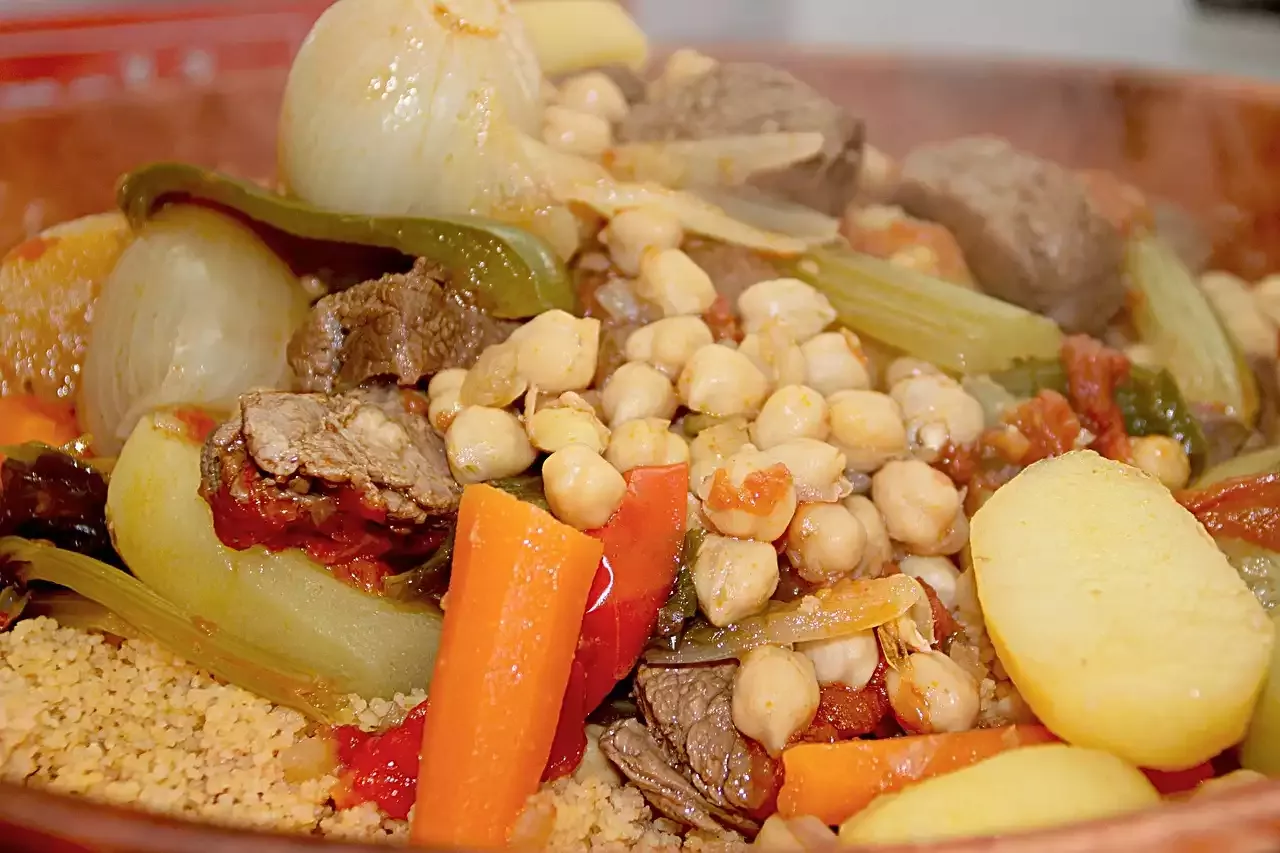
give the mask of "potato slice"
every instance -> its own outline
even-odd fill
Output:
[[[1159,482],[1135,468],[1105,459],[1090,451],[1078,451],[1033,464],[994,494],[972,519],[970,547],[980,599],[991,640],[1010,677],[1037,716],[1066,742],[1110,751],[1141,767],[1182,770],[1206,760],[1242,739],[1271,656],[1275,629],[1256,599],[1202,527]]]
[[[1160,795],[1139,769],[1108,753],[1059,743],[1011,750],[958,771],[929,779],[895,794],[882,796],[841,825],[839,835],[842,844],[905,843],[1026,831],[1118,815],[1159,804]]]
[[[1240,758],[1243,768],[1274,777],[1280,776],[1280,642],[1274,647],[1269,670],[1262,694],[1254,709],[1247,736],[1241,746]]]

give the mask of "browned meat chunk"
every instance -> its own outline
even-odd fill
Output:
[[[648,729],[633,720],[613,724],[600,739],[601,749],[646,796],[654,807],[671,818],[703,829],[725,827],[752,835],[759,829],[755,816],[763,813],[775,795],[778,784],[777,767],[761,747],[743,736],[733,725],[731,707],[733,678],[737,663],[703,667],[641,667],[635,677],[635,696]]]
[[[904,161],[897,201],[911,214],[943,224],[954,234],[979,285],[997,297],[1051,317],[1068,332],[1099,333],[1122,306],[1125,293],[1121,270],[1124,248],[1122,235],[1092,204],[1083,181],[1072,171],[1018,150],[1000,138],[974,137],[916,149]]]
[[[471,366],[484,347],[504,341],[519,324],[492,319],[475,306],[462,294],[448,287],[442,273],[421,258],[409,273],[391,274],[321,298],[290,342],[287,356],[303,390],[326,393],[351,389],[373,378],[393,378],[403,385],[413,385],[426,376],[446,368]]]
[[[758,282],[779,278],[780,274],[773,266],[756,253],[742,247],[711,241],[692,241],[685,245],[685,251],[693,261],[709,275],[718,293],[725,298],[735,312],[740,293]]]
[[[274,496],[296,505],[297,510],[283,515],[321,519],[336,512],[354,509],[364,518],[395,526],[417,525],[456,511],[461,491],[449,470],[443,442],[422,416],[410,412],[400,391],[392,388],[370,388],[339,395],[254,392],[241,397],[239,414],[216,430],[205,445],[202,462],[202,491],[208,496],[217,494],[247,508]]]
[[[713,70],[667,88],[655,99],[635,105],[617,130],[621,142],[686,140],[774,132],[821,132],[825,141],[823,149],[811,160],[784,171],[758,176],[753,183],[761,189],[836,216],[842,212],[856,191],[864,128],[859,120],[787,72],[765,64],[730,62],[717,65]]]

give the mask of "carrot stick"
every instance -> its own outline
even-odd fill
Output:
[[[783,751],[784,781],[778,800],[779,813],[785,818],[813,815],[830,825],[837,825],[866,806],[880,794],[892,792],[923,779],[960,769],[1009,749],[1057,740],[1045,727],[1036,725],[1013,725],[1004,727],[943,734],[911,736],[876,740],[855,740],[832,744],[801,744]]]
[[[482,849],[504,845],[528,798],[536,791],[551,748],[590,589],[602,552],[602,543],[558,521],[548,513],[492,487],[474,484],[464,491],[459,512],[447,608],[426,716],[411,837],[414,844],[445,848]]]
[[[56,448],[79,438],[79,431],[70,407],[45,402],[31,395],[0,397],[0,445],[17,445],[29,442],[40,442]]]

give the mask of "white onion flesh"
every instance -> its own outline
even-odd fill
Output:
[[[774,232],[815,244],[832,242],[839,237],[840,221],[810,208],[753,192],[750,187],[727,188],[703,186],[687,190],[703,200],[720,208],[731,217],[760,229]]]
[[[95,307],[83,371],[79,410],[100,454],[115,454],[140,418],[149,411],[167,405],[197,405],[216,411],[231,411],[239,394],[256,387],[283,387],[288,378],[286,344],[307,310],[306,296],[293,273],[252,231],[229,217],[203,208],[179,206],[165,209],[143,227],[134,242],[123,253],[103,287]]]
[[[289,191],[319,207],[353,213],[432,216],[475,214],[511,218],[510,209],[523,210],[534,187],[519,136],[540,130],[542,73],[519,17],[505,0],[338,0],[320,17],[296,57],[289,76],[280,117],[280,173]]]
[[[742,184],[755,175],[781,170],[805,161],[820,152],[824,143],[823,134],[815,132],[778,132],[687,140],[622,144],[610,148],[605,157],[609,170],[622,181],[652,181],[677,189],[693,186],[734,186]]]

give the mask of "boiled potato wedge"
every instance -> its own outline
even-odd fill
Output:
[[[644,33],[621,6],[610,0],[524,0],[513,5],[521,20],[544,74],[550,77],[600,66],[619,65],[637,71],[643,68],[648,57],[648,45]],[[590,37],[583,38],[582,33],[591,33]]]
[[[1158,804],[1161,797],[1139,769],[1108,753],[1056,743],[1011,750],[961,770],[930,779],[897,793],[882,796],[841,825],[839,835],[842,844],[881,844],[930,841],[967,836],[982,836],[1034,830],[1122,814]]]
[[[1274,777],[1280,777],[1280,642],[1273,650],[1269,671],[1261,696],[1255,707],[1247,736],[1241,746],[1240,758],[1243,768]]]
[[[1060,737],[1072,744],[1105,750],[1141,767],[1170,770],[1190,768],[1240,741],[1244,735],[1271,656],[1275,630],[1268,616],[1203,528],[1159,482],[1135,468],[1106,459],[1090,451],[1079,451],[1033,464],[996,492],[972,519],[970,548],[979,596],[990,638],[1007,672],[1035,714]]]

